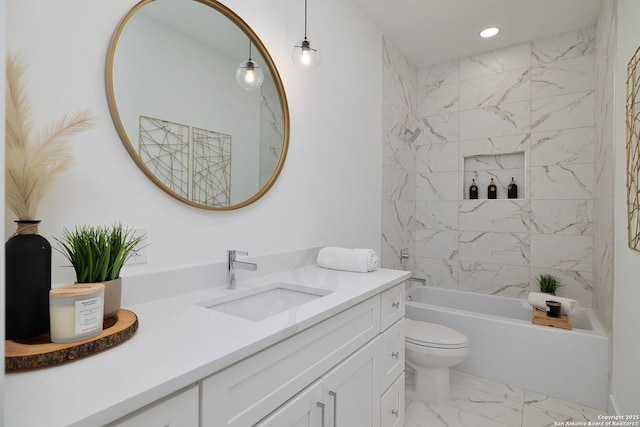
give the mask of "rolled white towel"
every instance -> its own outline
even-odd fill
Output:
[[[379,259],[377,254],[374,250],[368,249],[354,249],[335,247],[325,247],[319,250],[317,261],[318,265],[325,268],[364,273],[374,271],[379,267]]]
[[[561,303],[561,313],[571,315],[575,314],[579,308],[579,304],[576,300],[568,298],[559,297],[549,294],[537,292],[530,292],[527,300],[529,304],[535,307],[539,308],[548,312],[548,308],[545,301],[556,301]]]

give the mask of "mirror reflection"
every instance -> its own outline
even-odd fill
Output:
[[[288,144],[288,111],[283,87],[273,61],[259,39],[241,19],[217,2],[192,0],[144,0],[125,17],[114,35],[107,62],[107,95],[114,123],[127,149],[141,169],[161,188],[180,200],[198,207],[223,210],[242,207],[260,198],[271,186],[277,177],[284,161]],[[251,59],[264,75],[263,83],[247,91],[235,80],[238,67]]]

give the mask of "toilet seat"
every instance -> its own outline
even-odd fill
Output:
[[[457,331],[447,327],[429,322],[417,321],[409,319],[405,319],[405,341],[415,345],[427,347],[446,349],[456,349],[468,347],[468,338],[463,334]]]

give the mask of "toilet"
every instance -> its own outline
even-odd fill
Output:
[[[411,398],[430,403],[446,403],[449,399],[450,384],[449,379],[449,367],[462,362],[469,353],[468,339],[464,334],[447,327],[427,322],[405,319],[405,348],[406,363],[416,371],[415,384],[415,393],[411,393]]]

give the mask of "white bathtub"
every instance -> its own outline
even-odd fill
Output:
[[[407,291],[406,312],[407,318],[441,324],[464,333],[470,340],[470,354],[466,360],[452,369],[603,410],[607,409],[608,397],[609,341],[592,309],[582,309],[570,319],[574,330],[568,330],[531,324],[532,309],[523,307],[524,300],[519,299],[421,286]]]

